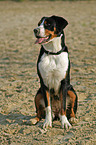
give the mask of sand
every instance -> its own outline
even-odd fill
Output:
[[[74,2],[59,2],[61,1],[53,2],[24,2],[18,3],[9,1],[11,2],[0,2],[0,145],[43,145],[47,144],[80,145],[96,145],[96,101],[95,103],[96,95],[96,62],[95,64],[96,58],[96,1]],[[69,130],[62,129],[59,121],[53,122],[53,127],[43,131],[42,127],[43,119],[39,124],[35,125],[31,125],[31,119],[35,114],[35,110],[34,97],[39,87],[39,80],[36,71],[36,64],[40,48],[40,46],[34,44],[35,40],[33,30],[36,26],[41,17],[46,16],[50,16],[54,14],[63,17],[68,20],[69,24],[65,29],[66,39],[66,44],[69,49],[69,54],[71,62],[71,82],[75,89],[78,95],[78,108],[77,115],[78,123],[74,125]]]

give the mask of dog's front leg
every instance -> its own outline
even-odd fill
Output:
[[[60,95],[61,105],[60,117],[61,123],[62,128],[66,128],[67,129],[69,127],[71,127],[71,125],[68,120],[66,114],[66,101],[67,91],[67,87],[66,80],[63,80],[61,83]]]
[[[50,96],[49,92],[46,90],[45,93],[44,98],[46,110],[46,115],[45,120],[43,126],[43,128],[52,127],[52,120],[51,109]]]

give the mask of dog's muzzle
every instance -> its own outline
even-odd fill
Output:
[[[40,36],[40,29],[38,28],[36,28],[33,30],[36,38],[37,38],[35,42],[35,44],[40,44],[45,43],[49,41],[51,37],[51,35],[47,36],[44,37]]]
[[[40,29],[38,28],[37,28],[33,30],[36,37],[38,37],[40,33]]]

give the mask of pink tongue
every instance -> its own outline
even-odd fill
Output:
[[[35,43],[35,44],[39,44],[43,42],[45,39],[46,38],[37,38],[36,42]]]

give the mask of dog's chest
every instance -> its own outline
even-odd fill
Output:
[[[64,52],[58,55],[48,55],[44,53],[42,56],[38,65],[39,65],[39,70],[42,77],[45,85],[50,89],[54,89],[56,93],[57,91],[58,93],[58,90],[60,86],[61,80],[63,80],[65,78],[67,69],[68,69],[68,53],[66,52]]]

